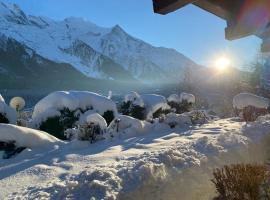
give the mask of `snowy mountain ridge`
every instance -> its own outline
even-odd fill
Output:
[[[8,4],[0,2],[0,35],[13,39],[22,44],[46,59],[59,63],[68,63],[84,74],[89,77],[103,79],[116,79],[107,74],[108,70],[114,70],[115,66],[123,73],[128,73],[136,79],[143,81],[167,80],[179,79],[183,70],[188,67],[198,67],[195,63],[175,50],[161,47],[155,47],[131,36],[127,33],[118,25],[111,28],[103,28],[81,18],[70,17],[61,21],[57,21],[44,17],[31,16],[26,14],[16,5]]]

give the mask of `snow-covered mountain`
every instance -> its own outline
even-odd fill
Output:
[[[57,21],[44,17],[31,16],[26,14],[16,5],[0,2],[0,40],[3,44],[7,39],[11,39],[24,46],[29,56],[36,55],[56,63],[66,63],[74,67],[88,77],[102,79],[118,79],[132,77],[141,81],[148,82],[152,82],[158,80],[172,80],[179,79],[184,69],[188,67],[194,68],[198,67],[195,63],[175,50],[161,47],[155,47],[131,36],[127,33],[118,25],[111,28],[103,28],[81,18],[68,18],[62,21]],[[1,50],[6,50],[3,49],[5,45],[1,45]]]

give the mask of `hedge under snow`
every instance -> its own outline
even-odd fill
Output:
[[[57,116],[61,116],[59,111],[65,108],[69,109],[70,111],[74,111],[78,109],[84,111],[91,110],[96,113],[103,115],[107,111],[112,111],[115,117],[117,114],[117,108],[115,103],[110,99],[106,97],[92,92],[84,91],[58,91],[50,94],[38,102],[34,108],[32,119],[33,119],[34,124],[40,124],[50,117]]]

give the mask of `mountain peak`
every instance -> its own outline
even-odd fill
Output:
[[[56,21],[52,19],[27,15],[16,5],[0,3],[0,20],[4,22],[0,24],[1,34],[9,38],[12,38],[32,50],[38,55],[54,62],[61,63],[68,63],[75,68],[87,76],[95,78],[105,77],[113,71],[116,75],[121,72],[127,72],[137,79],[148,82],[166,80],[178,80],[184,69],[188,66],[194,66],[194,62],[184,56],[177,51],[165,48],[157,48],[145,42],[130,35],[119,25],[108,28],[101,27],[84,18],[76,17],[69,17],[62,21]],[[80,40],[83,43],[75,43]]]
[[[26,15],[17,4],[13,4],[5,3],[0,1],[0,16],[3,16],[6,20],[18,23],[19,24],[29,24],[28,19]]]
[[[112,32],[121,33],[125,33],[126,35],[126,33],[122,28],[121,26],[117,24],[118,25],[116,25],[112,28]]]

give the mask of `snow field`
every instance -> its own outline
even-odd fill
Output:
[[[63,159],[55,161],[55,153],[46,155],[43,165],[50,167],[49,174],[54,174],[56,179],[45,178],[41,184],[31,182],[39,173],[32,177],[31,173],[36,168],[40,169],[40,165],[30,165],[25,169],[14,175],[12,174],[7,178],[0,181],[0,185],[3,189],[3,195],[9,194],[9,199],[24,197],[31,199],[39,198],[50,199],[61,199],[65,198],[74,199],[154,199],[175,199],[180,196],[184,199],[208,199],[214,196],[213,186],[210,181],[213,168],[224,164],[244,162],[263,162],[267,156],[261,152],[266,152],[263,144],[269,136],[270,121],[268,116],[248,125],[235,119],[224,119],[210,122],[204,125],[194,127],[190,129],[179,128],[165,131],[151,131],[146,134],[126,139],[115,139],[110,142],[106,141],[90,145],[86,148],[86,144],[75,140],[72,145],[68,144],[57,151],[59,156],[64,155]],[[15,179],[19,182],[26,177],[31,181],[10,190],[5,184]],[[10,172],[12,165],[0,169],[1,173]]]

